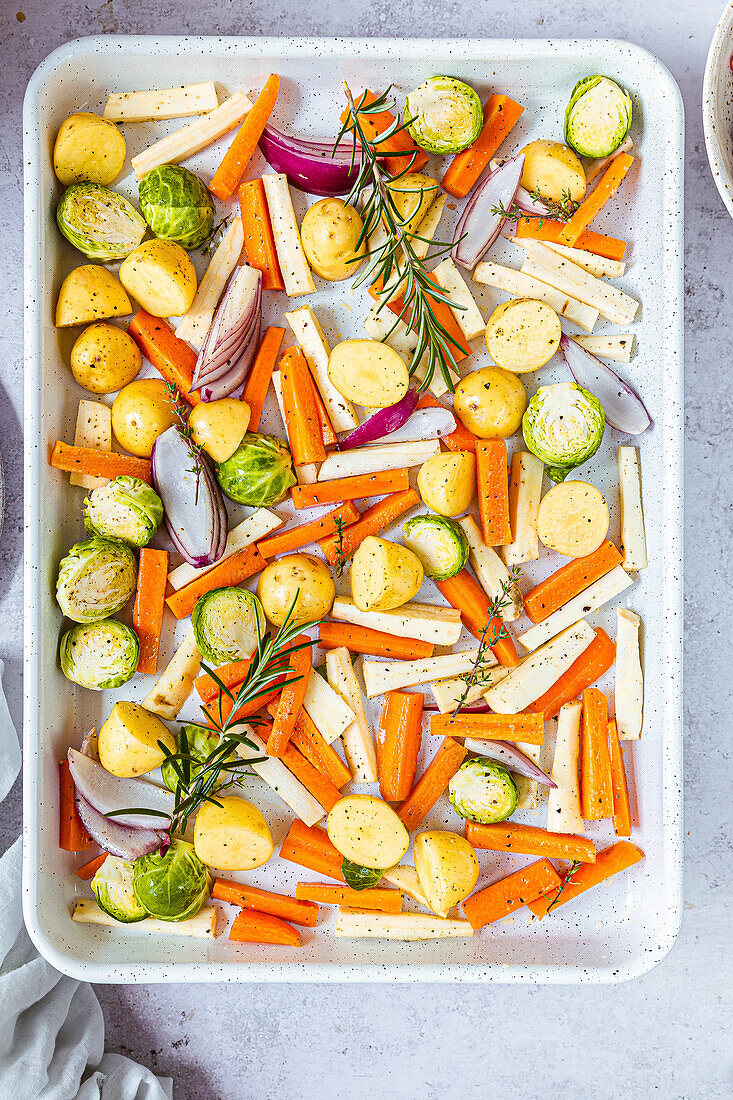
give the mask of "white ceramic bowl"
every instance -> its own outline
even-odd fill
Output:
[[[729,213],[733,218],[733,72],[730,67],[733,54],[733,2],[728,2],[717,25],[708,54],[703,85],[703,119],[705,140],[710,167],[717,187]]]

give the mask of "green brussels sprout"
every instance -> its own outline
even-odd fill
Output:
[[[106,538],[118,540],[137,547],[146,546],[163,520],[163,503],[153,488],[140,479],[124,475],[94,489],[85,501],[84,524],[90,533]]]
[[[255,507],[268,507],[282,501],[296,481],[289,449],[282,440],[274,436],[247,432],[235,452],[224,462],[216,464],[215,469],[217,480],[223,492],[235,502]]]
[[[632,117],[632,102],[628,93],[614,81],[604,76],[594,75],[580,80],[573,89],[565,117],[565,142],[581,156],[599,158],[610,155],[621,145],[631,127]]]
[[[118,687],[130,680],[137,667],[140,649],[138,637],[130,627],[115,619],[110,618],[91,623],[79,623],[64,634],[60,644],[60,662],[63,673],[70,680],[86,688],[100,690]]]
[[[446,517],[434,515],[421,515],[408,520],[403,526],[404,544],[417,555],[422,564],[425,575],[429,578],[437,580],[445,580],[454,576],[465,567],[469,554],[469,545],[464,531],[456,521]]]
[[[264,613],[258,597],[246,590],[235,586],[213,589],[201,596],[195,605],[192,614],[192,625],[198,648],[203,658],[216,667],[229,662],[251,657],[256,649],[258,640],[264,633],[266,626]]]
[[[518,792],[515,782],[507,770],[501,765],[483,756],[464,762],[449,783],[449,802],[461,817],[484,824],[496,823],[508,819],[517,808]]]
[[[90,182],[79,182],[67,187],[57,207],[56,218],[59,229],[66,239],[89,259],[105,262],[124,259],[134,251],[142,240],[147,230],[145,221],[129,202],[122,196],[102,185]]]
[[[195,915],[210,896],[211,878],[207,868],[195,853],[193,844],[174,838],[165,854],[158,851],[135,859],[133,870],[133,885],[135,897],[151,916],[161,920],[180,921]]]
[[[179,165],[163,165],[152,170],[144,176],[139,185],[139,197],[141,211],[149,227],[157,237],[175,242],[189,250],[200,247],[211,235],[214,216],[214,206],[206,186],[194,173]]]
[[[148,915],[146,910],[136,898],[133,888],[133,863],[108,854],[103,863],[92,878],[90,885],[100,908],[116,920],[125,923],[134,923],[145,919]]]
[[[94,536],[73,546],[60,564],[56,588],[57,601],[64,615],[78,623],[91,623],[107,618],[120,610],[133,594],[136,582],[136,561],[129,547],[121,542]]]
[[[404,115],[408,130],[414,141],[429,153],[440,155],[456,153],[470,146],[478,137],[483,125],[483,107],[478,94],[467,84],[455,78],[441,75],[430,78],[406,96]]]
[[[177,752],[187,754],[195,759],[189,761],[189,779],[192,783],[197,777],[210,754],[218,747],[220,739],[219,733],[193,723],[182,726],[177,735]],[[161,766],[161,776],[167,788],[175,793],[179,783],[178,776],[174,767],[167,759]],[[224,779],[219,779],[212,789],[213,790],[220,786]]]
[[[562,482],[570,472],[592,457],[600,446],[605,431],[605,418],[602,405],[593,394],[574,383],[557,383],[541,387],[531,399],[522,419],[523,434],[528,449],[547,464],[546,473],[554,482]]]
[[[375,887],[381,879],[386,869],[376,869],[368,868],[353,862],[344,857],[342,861],[342,873],[346,884],[349,888],[359,891]]]

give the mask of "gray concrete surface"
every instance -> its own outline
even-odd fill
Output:
[[[64,41],[91,33],[151,33],[448,36],[610,36],[642,44],[665,61],[682,87],[687,114],[686,361],[687,432],[685,789],[686,793],[686,910],[681,936],[667,960],[640,981],[612,988],[253,986],[100,987],[109,1049],[127,1053],[176,1080],[176,1100],[329,1099],[344,1095],[360,1100],[376,1095],[407,1100],[563,1097],[599,1100],[716,1100],[733,1094],[730,1035],[731,935],[730,786],[730,588],[731,352],[733,329],[730,259],[733,229],[711,180],[703,144],[700,97],[706,51],[720,12],[720,0],[668,3],[663,0],[498,0],[481,3],[471,0],[363,0],[260,0],[238,3],[227,0],[3,0],[0,9],[0,232],[3,284],[0,300],[0,445],[8,486],[8,504],[0,550],[0,643],[11,707],[20,724],[22,621],[22,201],[21,102],[26,81],[42,58]],[[0,809],[0,851],[9,845],[20,829],[21,803],[19,785]]]

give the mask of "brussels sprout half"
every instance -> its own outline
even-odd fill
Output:
[[[485,757],[479,757],[464,762],[449,782],[449,802],[460,816],[483,824],[489,824],[506,820],[517,809],[518,791],[515,783],[508,771],[501,765]]]
[[[375,887],[380,881],[386,869],[372,869],[353,862],[344,857],[342,861],[342,872],[346,885],[353,890],[359,891]]]
[[[146,546],[163,520],[163,504],[155,490],[140,479],[124,475],[94,489],[85,501],[85,525],[90,532],[106,538],[119,540],[137,547]]]
[[[580,156],[599,158],[609,155],[620,146],[629,131],[632,120],[632,102],[628,93],[614,81],[604,76],[594,75],[580,80],[574,87],[565,115],[565,140]]]
[[[210,893],[211,879],[207,868],[195,853],[193,845],[175,838],[165,854],[158,852],[136,858],[133,868],[133,886],[135,897],[151,916],[161,920],[178,921],[194,916],[206,901]]]
[[[602,405],[593,394],[574,383],[557,383],[541,387],[530,401],[522,419],[522,428],[527,448],[547,465],[546,473],[554,482],[562,482],[570,472],[592,457],[600,446],[605,431],[605,418]]]
[[[189,250],[200,247],[211,235],[214,216],[214,206],[208,191],[198,176],[180,165],[163,165],[152,170],[144,176],[139,185],[139,196],[141,212],[153,233],[160,238],[173,241]]]
[[[186,754],[195,759],[189,761],[189,779],[192,783],[197,777],[210,754],[218,747],[220,739],[219,733],[193,723],[182,726],[176,737],[176,749],[178,753]],[[167,788],[175,793],[179,783],[178,776],[174,767],[167,759],[161,766],[161,776]],[[211,790],[216,790],[224,780],[220,778]],[[183,760],[179,764],[183,766]]]
[[[444,155],[458,152],[470,146],[478,137],[483,125],[483,108],[479,96],[469,85],[455,78],[441,75],[430,78],[406,96],[404,115],[408,130],[414,141],[429,153]]]
[[[255,507],[268,507],[282,501],[296,481],[289,449],[282,440],[274,436],[248,432],[233,455],[224,462],[216,464],[215,471],[217,480],[223,492],[231,499],[239,503]]]
[[[231,586],[212,590],[199,598],[192,611],[192,625],[197,645],[204,659],[217,667],[229,662],[251,657],[266,627],[264,612],[257,596],[242,588]]]
[[[85,541],[75,544],[60,564],[56,588],[57,601],[64,615],[78,623],[92,623],[107,618],[117,612],[130,598],[135,590],[136,578],[136,564],[134,556],[128,546],[121,542],[94,536]]]
[[[125,923],[134,923],[145,919],[149,915],[136,897],[133,888],[133,863],[108,854],[103,863],[92,878],[90,885],[100,908],[116,920]]]
[[[138,637],[130,627],[111,618],[92,623],[77,624],[63,635],[60,645],[60,662],[63,673],[69,680],[89,689],[98,690],[118,687],[129,681],[136,669],[140,650]]]
[[[89,182],[74,183],[66,189],[57,207],[56,218],[59,229],[68,241],[88,258],[105,262],[124,259],[134,251],[143,239],[147,229],[145,221],[129,202],[122,196],[102,185]]]
[[[465,567],[469,554],[469,545],[464,531],[455,520],[445,517],[433,515],[421,515],[408,520],[403,526],[405,545],[417,555],[421,562],[426,576],[436,580],[445,580],[454,576]]]

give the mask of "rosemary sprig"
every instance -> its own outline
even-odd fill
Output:
[[[500,639],[508,636],[504,623],[496,630],[492,630],[489,636],[493,620],[499,616],[501,611],[512,602],[512,589],[518,582],[521,576],[521,569],[514,565],[509,571],[509,577],[501,583],[500,592],[491,599],[487,609],[488,622],[482,631],[476,656],[471,671],[463,676],[466,685],[452,713],[453,718],[466,702],[473,686],[483,683],[495,662],[487,663],[487,653]]]
[[[194,441],[192,431],[188,422],[189,410],[181,395],[176,383],[166,382],[165,387],[169,394],[176,419],[175,427],[180,437],[186,444],[194,466],[184,471],[196,475],[196,488],[195,503],[198,503],[199,482],[203,472],[202,446]]]
[[[579,203],[573,200],[569,190],[563,190],[560,202],[545,198],[536,190],[529,194],[533,200],[543,203],[547,209],[545,213],[528,211],[513,203],[507,209],[502,202],[490,208],[490,212],[495,215],[503,215],[508,222],[515,224],[525,218],[538,220],[538,227],[542,226],[545,219],[550,219],[562,222],[568,222],[578,208]]]
[[[346,524],[343,516],[339,513],[334,518],[334,525],[336,528],[337,537],[336,544],[336,563],[335,568],[336,576],[339,577],[343,574],[346,564],[344,553],[343,541],[344,531]]]
[[[572,862],[571,866],[567,873],[563,878],[552,901],[548,907],[546,913],[549,913],[558,903],[561,896],[571,879],[582,865],[582,861],[577,860]]]
[[[221,219],[217,224],[212,226],[211,232],[201,248],[204,255],[211,257],[220,243],[224,233],[225,232],[232,217],[231,213]]]

